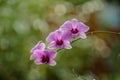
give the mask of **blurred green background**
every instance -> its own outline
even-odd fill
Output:
[[[115,34],[101,33],[89,34],[87,38],[83,40],[82,39],[77,41],[72,44],[73,48],[70,50],[62,50],[60,51],[55,59],[57,63],[57,65],[53,67],[46,65],[35,65],[34,62],[29,60],[30,55],[30,50],[38,41],[42,40],[44,41],[46,37],[50,32],[55,30],[67,20],[69,20],[73,18],[77,18],[78,20],[83,22],[89,26],[90,28],[89,32],[90,31],[94,31],[98,30],[103,31],[109,31],[120,32],[120,1],[118,0],[0,0],[0,80],[120,80],[120,35]]]

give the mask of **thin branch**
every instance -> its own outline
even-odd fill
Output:
[[[113,34],[120,35],[120,32],[116,32],[106,31],[91,31],[93,32],[89,32],[85,33],[88,35],[89,34],[93,35],[91,34],[100,33],[109,34]],[[74,40],[71,42],[71,44],[75,42],[81,38],[78,38]]]
[[[94,31],[90,32],[87,32],[87,34],[91,34],[98,33],[104,33],[107,34],[105,33],[110,34],[115,34],[120,35],[120,32],[116,32],[108,31]]]
[[[88,35],[89,34],[93,35],[91,34],[100,33],[109,34],[113,34],[120,35],[120,32],[116,32],[106,31],[91,31],[93,32],[89,32],[85,33]],[[77,38],[72,41],[71,40],[71,44],[72,44],[80,39],[81,38]],[[57,52],[62,51],[60,50],[65,50],[63,49],[58,49]]]

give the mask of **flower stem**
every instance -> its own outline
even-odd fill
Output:
[[[88,35],[89,34],[101,33],[108,34],[113,34],[120,35],[120,32],[116,32],[108,31],[91,31],[93,32],[89,32],[85,33]],[[77,38],[73,40],[72,39],[71,44],[72,44],[80,39],[81,38]],[[62,50],[64,49],[58,49],[57,52],[61,51]]]
[[[120,35],[120,32],[116,32],[108,31],[94,31],[90,32],[87,32],[87,34],[91,34],[98,33],[104,33],[111,34],[115,34]]]
[[[102,33],[109,34],[113,34],[120,35],[120,32],[116,32],[106,31],[94,31],[90,32],[85,33],[88,35],[89,34]],[[77,38],[71,42],[71,44],[75,42],[81,38]]]

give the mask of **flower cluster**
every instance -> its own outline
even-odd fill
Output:
[[[46,45],[45,47],[45,43],[41,42],[38,42],[36,46],[31,49],[31,53],[32,53],[30,57],[30,60],[35,59],[35,64],[47,64],[52,66],[56,65],[56,61],[55,63],[54,59],[56,57],[57,53],[55,50],[56,48],[59,49],[63,49],[63,48],[67,49],[71,49],[72,47],[70,43],[72,39],[80,37],[79,38],[85,39],[86,37],[85,31],[86,33],[89,29],[89,27],[83,23],[82,22],[78,22],[78,20],[77,19],[73,19],[69,21],[67,21],[62,25],[61,26],[61,27],[53,32],[52,32],[47,36],[46,41],[49,42],[48,49],[45,49]]]

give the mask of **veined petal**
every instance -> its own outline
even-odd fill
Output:
[[[72,33],[69,31],[65,31],[67,32],[63,32],[62,40],[66,40],[70,41],[72,38]]]
[[[83,23],[81,22],[79,22],[78,26],[77,24],[77,29],[81,32],[87,32],[89,29],[89,27]]]
[[[86,34],[83,32],[82,32],[79,34],[80,38],[85,39],[86,38]]]
[[[35,59],[37,55],[38,54],[33,53],[30,57],[30,60]]]
[[[71,30],[72,29],[72,25],[71,21],[67,21],[60,27],[61,29],[66,31],[67,30]]]
[[[38,49],[43,50],[44,50],[46,46],[45,47],[45,43],[41,43],[40,48]]]
[[[72,38],[74,38],[79,37],[79,33],[75,34],[72,34]]]
[[[30,52],[32,53],[36,50],[44,50],[45,48],[45,44],[39,41],[31,50]]]
[[[38,65],[40,64],[44,64],[41,62],[41,59],[37,59],[33,62]]]
[[[74,29],[77,27],[78,21],[78,20],[74,18],[74,19],[71,20],[73,30]]]
[[[55,40],[55,32],[52,32],[47,36],[46,41],[51,42]]]
[[[57,42],[53,41],[49,44],[48,48],[51,49],[57,48],[56,47],[56,43]]]
[[[56,40],[60,40],[62,38],[63,34],[62,30],[56,30],[55,33]]]
[[[73,48],[71,47],[73,46],[71,46],[69,41],[64,41],[64,48],[69,49]]]
[[[35,50],[33,54],[31,54],[30,59],[30,60],[34,59],[38,59],[42,57],[44,55],[44,51],[39,50]]]
[[[55,66],[56,64],[56,62],[55,61],[51,59],[49,63],[47,63],[51,66]]]
[[[45,50],[45,53],[50,57],[48,58],[54,59],[55,58],[57,54],[56,51],[52,50]]]

